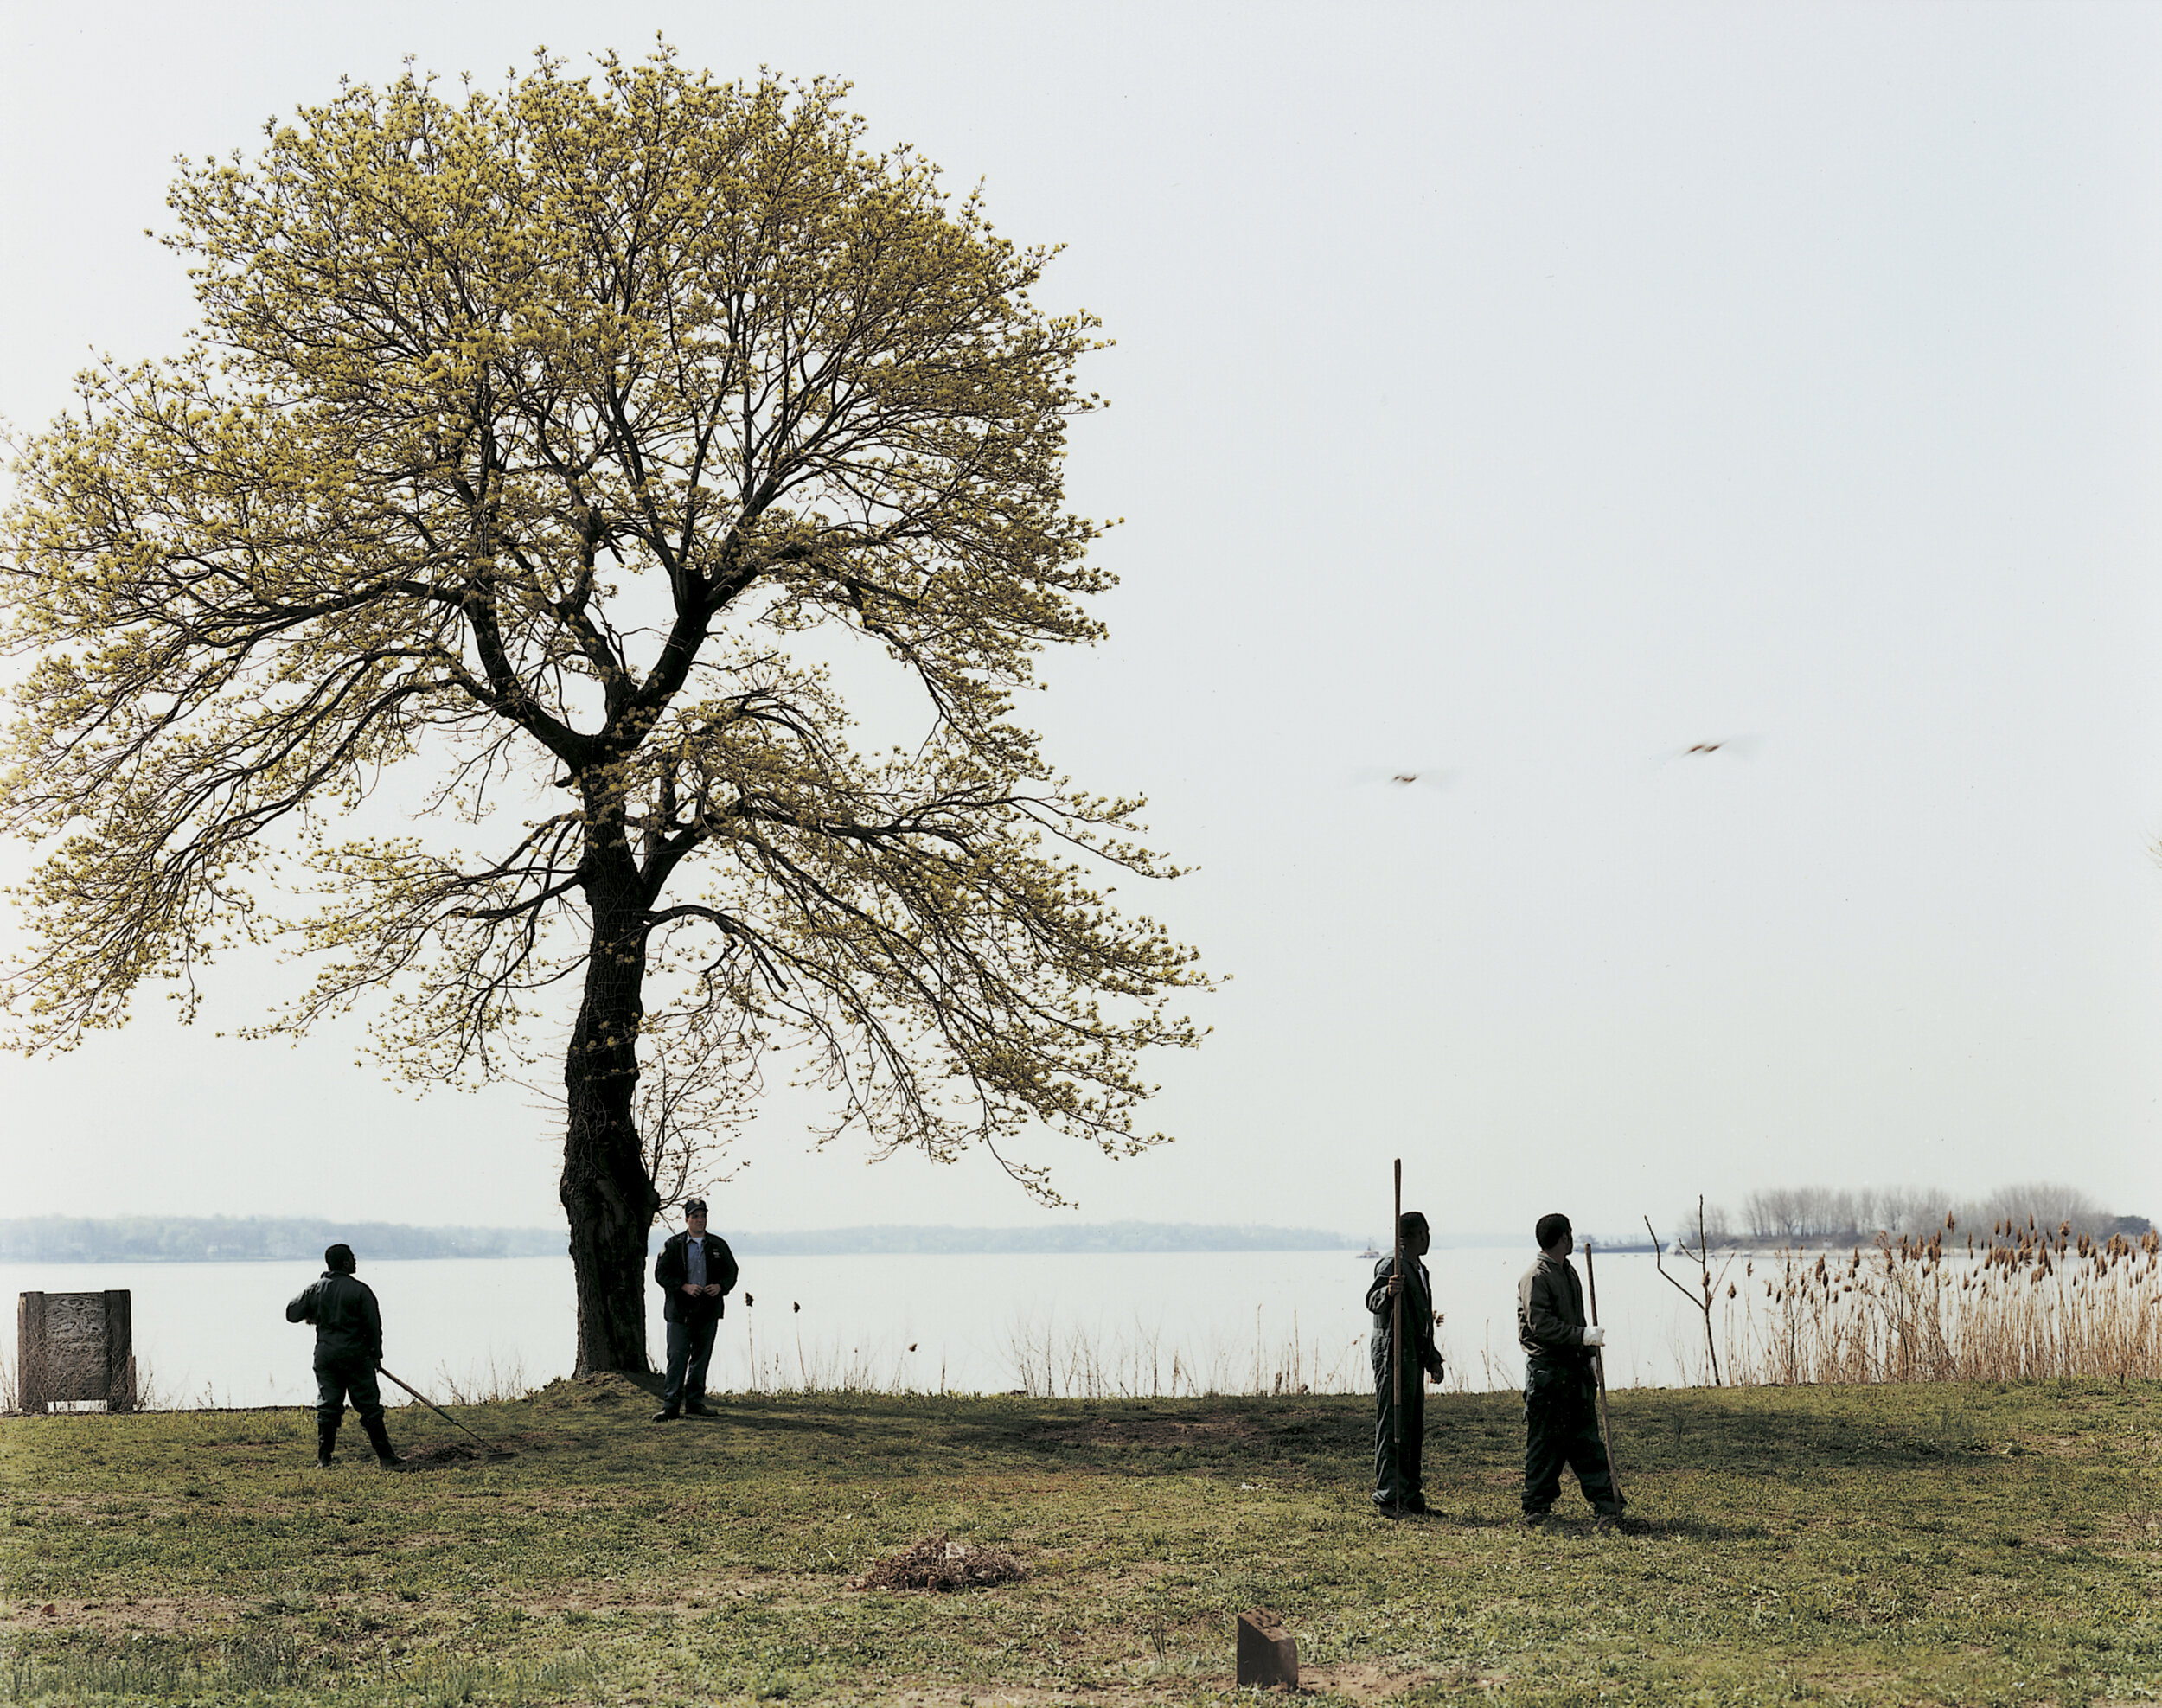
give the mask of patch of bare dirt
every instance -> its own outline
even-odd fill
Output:
[[[824,1605],[830,1579],[784,1580],[771,1576],[744,1577],[695,1574],[663,1586],[642,1585],[640,1592],[581,1586],[555,1592],[515,1597],[510,1602],[528,1616],[549,1616],[571,1612],[645,1615],[678,1614],[707,1609],[731,1602],[754,1600],[777,1611],[796,1611],[812,1605]],[[805,1593],[800,1596],[787,1591],[801,1588]]]
[[[517,1449],[492,1443],[485,1446],[478,1443],[456,1442],[408,1451],[402,1455],[402,1463],[409,1469],[438,1468],[454,1465],[495,1462],[517,1456]]]
[[[1046,1708],[1083,1701],[1105,1708],[1135,1708],[1162,1703],[1167,1692],[1161,1685],[1116,1684],[1048,1688],[1022,1686],[984,1688],[909,1685],[905,1680],[889,1680],[880,1695],[900,1708]],[[1334,1694],[1356,1703],[1386,1702],[1437,1680],[1434,1675],[1359,1663],[1347,1663],[1330,1667],[1301,1668],[1301,1685],[1295,1692],[1276,1686],[1255,1692],[1257,1701],[1289,1703],[1322,1694]],[[1231,1673],[1227,1670],[1216,1679],[1200,1674],[1179,1679],[1187,1688],[1234,1690]],[[1497,1687],[1506,1681],[1501,1675],[1457,1674],[1449,1682],[1472,1688]]]
[[[230,1623],[236,1616],[240,1603],[231,1598],[200,1596],[190,1597],[145,1597],[102,1602],[72,1600],[17,1602],[0,1612],[0,1631],[82,1629],[103,1634],[201,1632],[206,1625]]]
[[[924,1538],[877,1563],[848,1583],[852,1590],[926,1590],[942,1592],[989,1586],[1026,1577],[1027,1568],[1011,1555],[999,1549],[974,1546],[950,1539],[943,1532]]]
[[[2044,1456],[2064,1458],[2097,1456],[2100,1444],[2090,1436],[2024,1434],[2020,1436],[2018,1444],[2020,1451]]]
[[[1434,1674],[1404,1671],[1372,1664],[1346,1662],[1327,1666],[1300,1666],[1298,1695],[1331,1693],[1354,1702],[1378,1702],[1393,1699],[1414,1688],[1435,1682]],[[1498,1686],[1504,1681],[1498,1674],[1455,1677],[1449,1682],[1467,1686]]]

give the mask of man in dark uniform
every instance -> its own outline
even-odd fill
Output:
[[[666,1241],[656,1261],[655,1279],[664,1293],[664,1316],[667,1327],[668,1366],[662,1408],[653,1421],[674,1421],[685,1412],[700,1417],[714,1416],[704,1404],[705,1384],[713,1342],[724,1309],[724,1295],[735,1286],[739,1268],[726,1241],[707,1231],[707,1207],[703,1199],[693,1198],[684,1202],[685,1230]]]
[[[318,1384],[317,1466],[329,1468],[349,1393],[381,1468],[393,1470],[404,1468],[388,1440],[375,1374],[383,1351],[381,1312],[373,1289],[355,1278],[356,1259],[349,1245],[332,1244],[324,1252],[325,1273],[285,1307],[288,1322],[311,1322],[317,1330],[313,1365]]]
[[[1604,1341],[1603,1328],[1587,1326],[1580,1283],[1568,1259],[1574,1248],[1573,1231],[1568,1217],[1557,1213],[1542,1217],[1534,1228],[1541,1255],[1519,1283],[1518,1326],[1520,1343],[1526,1355],[1526,1403],[1527,1440],[1522,1505],[1527,1524],[1544,1522],[1559,1493],[1564,1462],[1574,1472],[1602,1528],[1619,1520],[1623,1502],[1614,1484],[1596,1416],[1596,1374],[1591,1359]]]
[[[1377,1393],[1374,1504],[1391,1517],[1429,1511],[1423,1492],[1421,1465],[1423,1427],[1423,1383],[1411,1364],[1436,1383],[1443,1377],[1443,1363],[1435,1341],[1430,1281],[1422,1259],[1430,1248],[1430,1236],[1426,1218],[1416,1211],[1402,1214],[1398,1236],[1406,1262],[1403,1279],[1397,1277],[1395,1254],[1379,1260],[1366,1302],[1374,1319],[1370,1349]],[[1403,1414],[1399,1433],[1393,1334],[1394,1301],[1401,1292],[1407,1361],[1403,1386]]]

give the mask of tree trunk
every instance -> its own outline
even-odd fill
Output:
[[[646,1246],[659,1200],[648,1174],[633,1114],[644,957],[644,912],[642,902],[628,898],[604,899],[588,885],[595,930],[579,1014],[566,1059],[566,1132],[559,1196],[567,1213],[576,1282],[578,1328],[576,1374],[610,1370],[646,1374]]]

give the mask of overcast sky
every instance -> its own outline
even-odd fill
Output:
[[[1441,1229],[1514,1229],[1550,1207],[1615,1231],[1770,1185],[2069,1180],[2118,1209],[2162,1215],[2162,11],[2150,5],[1263,6],[386,3],[349,8],[86,3],[4,9],[10,88],[0,126],[0,413],[31,430],[61,409],[92,347],[128,358],[174,352],[193,310],[178,262],[151,242],[173,156],[253,148],[265,118],[418,64],[498,84],[540,43],[571,59],[668,37],[693,67],[846,77],[875,141],[912,143],[987,198],[1001,233],[1068,245],[1039,300],[1095,311],[1117,342],[1084,375],[1113,406],[1074,433],[1070,488],[1079,509],[1127,520],[1106,541],[1108,642],[1046,663],[1053,690],[1033,707],[1056,758],[1090,789],[1146,792],[1155,842],[1199,872],[1124,904],[1161,918],[1232,982],[1194,1009],[1215,1031],[1203,1050],[1154,1064],[1170,1147],[1120,1165],[1046,1142],[1080,1218],[1282,1222],[1382,1233],[1393,1156]],[[237,971],[193,1033],[157,1012],[64,1059],[0,1061],[4,1212],[319,1213],[413,1222],[556,1221],[553,1116],[528,1092],[398,1097],[342,1032],[296,1051],[215,1040],[277,993]],[[805,1148],[802,1108],[780,1103],[751,1132],[714,1212],[724,1231],[882,1222],[1024,1223],[1044,1215],[980,1157],[951,1167]]]

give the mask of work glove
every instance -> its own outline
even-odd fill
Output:
[[[1583,1344],[1588,1349],[1597,1349],[1602,1347],[1605,1342],[1605,1331],[1603,1327],[1595,1325],[1584,1328]]]

